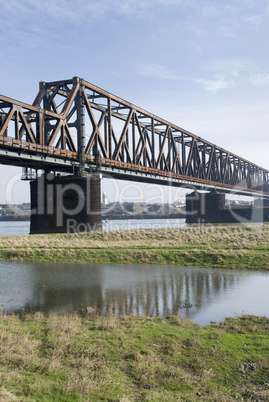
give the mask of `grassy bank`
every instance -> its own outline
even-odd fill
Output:
[[[46,261],[113,264],[118,263],[135,263],[158,264],[225,268],[269,270],[269,223],[262,225],[240,226],[212,226],[190,227],[175,229],[157,229],[122,231],[109,231],[73,234],[18,236],[0,237],[0,260],[27,261]]]
[[[236,399],[242,400],[265,401],[269,399],[268,357],[269,341],[268,333],[269,319],[250,316],[228,319],[222,324],[199,327],[189,321],[171,317],[166,319],[142,317],[99,317],[91,318],[75,316],[52,316],[47,318],[39,314],[22,316],[0,316],[0,400],[47,401],[93,401],[178,400],[230,401]]]

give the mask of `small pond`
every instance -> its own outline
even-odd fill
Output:
[[[245,314],[252,314],[269,316],[269,273],[253,271],[240,271],[170,266],[136,265],[104,265],[53,263],[28,263],[0,262],[0,298],[1,310],[9,312],[22,310],[41,311],[48,315],[79,311],[86,307],[91,307],[92,311],[103,315],[108,313],[158,316],[163,317],[170,315],[176,315],[188,318],[202,326],[212,321],[221,322],[228,316],[239,316]]]

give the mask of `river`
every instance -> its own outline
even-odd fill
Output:
[[[139,219],[105,220],[103,222],[103,230],[123,230],[140,229],[144,229],[155,228],[153,229],[166,228],[181,227],[185,226],[185,219],[174,219]],[[29,234],[30,226],[30,221],[0,221],[0,236],[15,235],[24,235]]]
[[[119,314],[147,315],[165,317],[172,315],[177,315],[183,318],[188,318],[200,325],[206,325],[212,321],[219,322],[228,316],[239,316],[243,314],[265,315],[269,318],[269,273],[253,271],[239,271],[170,266],[136,265],[106,265],[55,263],[30,263],[0,262],[0,303],[2,311],[10,312],[22,310],[31,311],[40,311],[47,315],[69,313],[89,307],[96,313],[104,315],[108,313]]]

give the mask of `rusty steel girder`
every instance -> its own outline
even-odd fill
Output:
[[[100,88],[77,77],[73,79],[47,83],[41,82],[39,91],[32,106],[0,95],[0,149],[7,151],[0,154],[0,163],[28,166],[40,169],[47,168],[70,171],[72,163],[79,167],[80,172],[89,169],[97,164],[103,167],[115,167],[135,172],[143,172],[155,175],[181,179],[193,183],[201,183],[205,185],[215,184],[223,188],[243,187],[250,192],[254,191],[269,194],[269,171],[213,144]]]

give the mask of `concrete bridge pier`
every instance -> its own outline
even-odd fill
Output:
[[[225,208],[225,194],[213,190],[208,193],[200,193],[196,191],[186,195],[186,223],[201,223],[218,222],[218,217],[221,221],[220,211]]]
[[[101,202],[101,174],[93,174],[83,177],[54,175],[53,173],[47,173],[30,182],[31,200],[31,213],[30,234],[55,233],[68,233],[87,232],[102,229]]]

